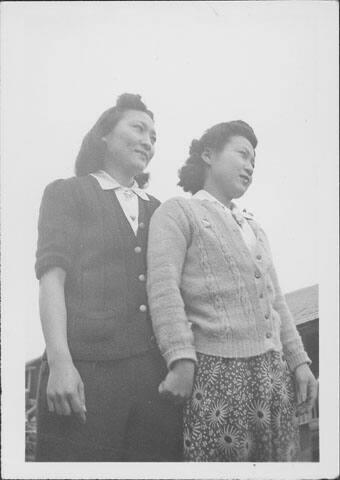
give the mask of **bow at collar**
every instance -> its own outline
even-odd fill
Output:
[[[237,223],[241,226],[243,225],[246,219],[249,220],[253,220],[253,214],[252,214],[244,209],[243,211],[239,210],[239,209],[233,202],[230,209],[232,214],[232,215]]]

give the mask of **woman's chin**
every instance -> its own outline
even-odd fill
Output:
[[[148,164],[148,162],[141,160],[142,161],[135,162],[134,167],[134,176],[139,175],[144,172]]]
[[[249,185],[242,185],[241,187],[237,189],[236,193],[234,198],[239,198],[243,196],[247,191],[249,187]]]
[[[242,188],[244,189],[238,189],[233,192],[232,199],[237,199],[243,196],[247,190],[247,189]]]

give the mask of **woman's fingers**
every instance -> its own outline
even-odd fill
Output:
[[[69,399],[73,413],[77,416],[82,423],[85,423],[86,421],[85,407],[84,404],[81,399],[80,395],[71,395]]]
[[[86,404],[85,397],[84,384],[81,382],[79,382],[78,387],[78,391],[81,403],[84,411],[86,412]]]
[[[308,413],[309,409],[306,403],[302,403],[298,405],[296,411],[297,416],[301,416],[304,415]]]
[[[56,364],[51,368],[47,386],[47,395],[49,411],[54,412],[59,415],[68,415],[75,414],[82,422],[86,421],[85,411],[86,413],[84,385],[78,371],[74,366],[72,362],[67,362],[60,365]]]
[[[297,407],[296,412],[297,416],[301,416],[307,413],[308,409],[307,408],[306,402],[307,396],[307,381],[304,374],[301,376],[297,376],[296,379],[296,385],[297,403]]]
[[[48,406],[49,411],[57,413],[59,415],[66,415],[68,416],[74,413],[84,422],[87,420],[85,415],[86,409],[83,398],[78,392],[73,392],[75,393],[56,394],[47,398]]]
[[[296,387],[297,401],[298,405],[299,405],[305,402],[307,397],[307,390],[308,378],[307,376],[304,367],[303,369],[301,368],[302,369],[297,369],[295,375]]]
[[[302,364],[296,368],[295,373],[296,386],[297,400],[297,414],[300,415],[310,412],[317,395],[317,383],[313,374],[307,364]]]
[[[311,379],[308,385],[307,394],[307,402],[310,408],[311,407],[312,407],[317,397],[317,393],[318,387],[317,382],[312,379]]]
[[[57,394],[55,397],[54,401],[54,405],[56,413],[60,415],[70,415],[71,413],[71,409],[67,398],[65,395]]]
[[[313,375],[308,369],[308,370],[302,371],[302,374],[296,376],[297,400],[297,415],[301,415],[309,413],[314,403],[317,396],[317,383]]]
[[[165,381],[162,381],[158,388],[159,394],[160,394],[162,398],[169,400],[173,402],[177,405],[184,403],[186,400],[188,398],[180,393],[176,393],[169,388],[167,388]]]
[[[297,398],[298,404],[300,404],[306,401],[307,395],[307,382],[300,380],[297,385]]]
[[[53,413],[53,412],[59,415],[63,415],[64,413],[64,409],[61,401],[62,397],[60,394],[52,393],[47,393],[47,399],[48,407],[49,411]]]
[[[163,387],[159,393],[160,393],[160,395],[163,399],[172,400],[173,398],[173,394],[167,390]]]
[[[171,400],[172,396],[171,392],[167,389],[164,381],[163,380],[159,386],[158,390],[160,395],[163,399]]]
[[[86,403],[85,396],[84,385],[81,381],[78,386],[78,391],[80,399],[81,406],[81,410],[78,415],[78,416],[83,424],[84,423],[86,422]]]
[[[176,404],[180,404],[184,403],[187,399],[187,398],[188,397],[183,394],[179,393],[175,393],[171,391],[164,389],[161,394],[163,398],[166,398],[172,401]]]

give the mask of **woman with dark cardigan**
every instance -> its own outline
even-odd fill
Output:
[[[40,282],[40,312],[46,347],[41,369],[38,398],[36,461],[179,461],[181,452],[181,417],[179,408],[159,397],[158,385],[167,370],[154,341],[148,307],[146,291],[146,253],[149,219],[160,202],[141,189],[148,177],[143,172],[153,155],[156,138],[152,112],[147,109],[139,95],[125,94],[119,97],[116,105],[103,113],[94,126],[85,137],[76,161],[76,176],[51,183],[45,190],[40,209],[36,263],[36,275]]]

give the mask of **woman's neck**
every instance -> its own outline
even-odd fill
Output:
[[[121,185],[126,187],[130,187],[134,184],[134,179],[135,178],[123,171],[121,171],[114,166],[106,163],[103,168],[103,169]]]
[[[227,197],[224,192],[221,192],[216,186],[211,183],[207,181],[203,187],[204,191],[205,190],[227,207],[230,208],[232,204],[232,198]]]

